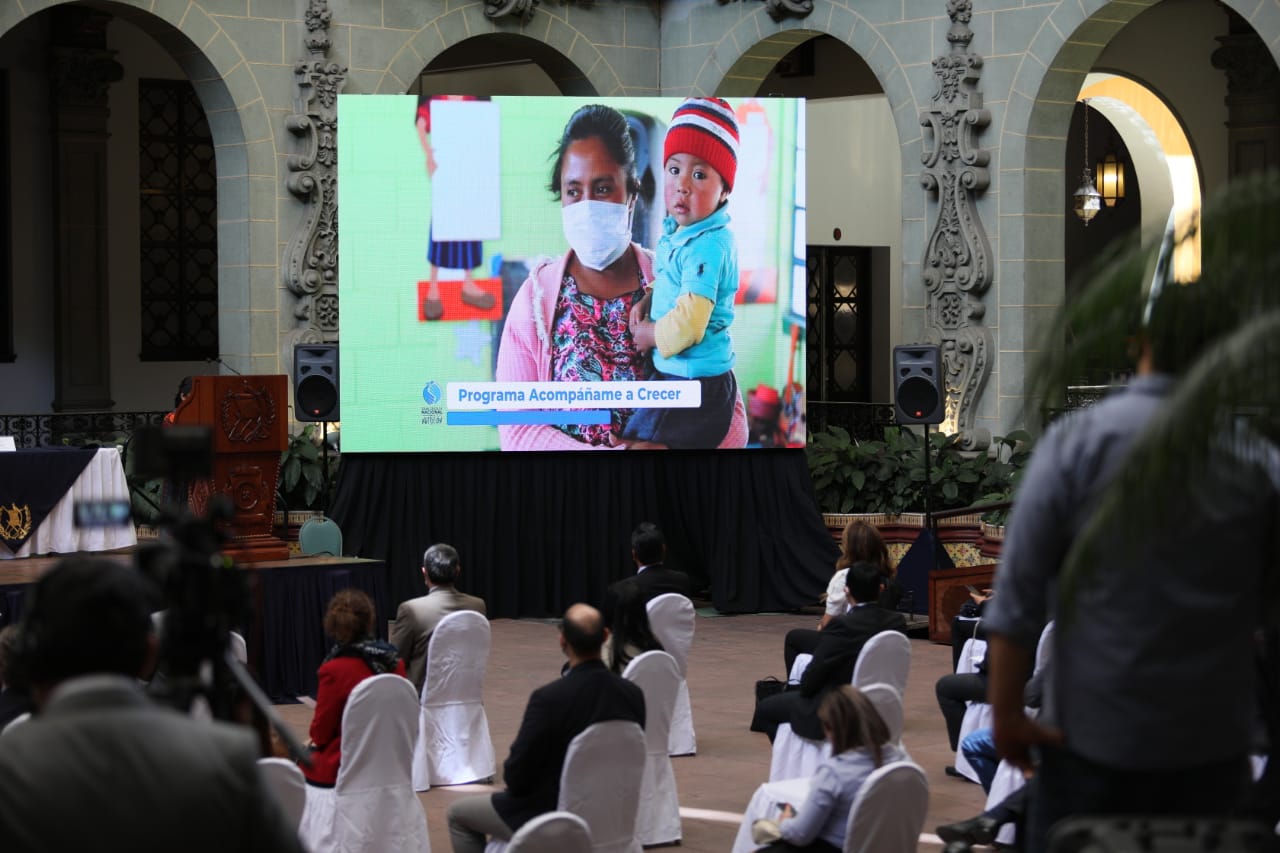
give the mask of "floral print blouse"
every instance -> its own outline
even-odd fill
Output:
[[[631,308],[645,293],[641,284],[635,291],[613,299],[603,299],[581,292],[573,276],[565,274],[552,323],[552,379],[556,381],[634,381],[648,378],[650,371],[650,355],[637,352],[628,322]],[[613,408],[611,424],[567,424],[557,426],[561,431],[585,443],[595,445],[613,445],[635,410]]]

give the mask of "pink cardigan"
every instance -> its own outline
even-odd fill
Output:
[[[531,272],[511,302],[502,334],[495,374],[496,381],[552,381],[552,358],[551,325],[569,257],[567,252],[562,258],[542,260]],[[624,448],[585,444],[549,425],[499,425],[501,450],[611,450]],[[719,448],[739,448],[745,445],[748,435],[746,412],[739,393],[729,429]],[[635,252],[644,286],[649,286],[653,277],[651,252],[634,243],[631,249]]]

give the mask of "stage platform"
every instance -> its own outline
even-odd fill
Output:
[[[251,622],[240,627],[249,645],[249,667],[266,693],[277,703],[297,701],[298,697],[315,695],[316,670],[328,650],[321,622],[329,599],[341,588],[356,587],[371,595],[377,608],[376,626],[384,639],[388,620],[394,616],[394,603],[388,599],[385,562],[354,557],[298,556],[285,560],[245,564],[239,568],[249,576]],[[21,618],[26,589],[66,555],[55,555],[0,561],[0,626]],[[122,562],[133,562],[135,548],[98,553],[94,555]]]

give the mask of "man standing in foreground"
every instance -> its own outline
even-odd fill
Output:
[[[1093,573],[1079,587],[1069,610],[1055,599],[1065,559],[1136,440],[1159,413],[1188,359],[1177,356],[1189,337],[1203,338],[1205,307],[1191,304],[1198,296],[1194,286],[1168,285],[1156,305],[1135,376],[1126,389],[1053,425],[1037,445],[1018,494],[996,578],[996,593],[988,607],[990,693],[998,752],[1016,765],[1034,772],[1026,850],[1047,850],[1050,827],[1061,818],[1085,814],[1226,815],[1239,803],[1248,781],[1246,757],[1255,705],[1254,650],[1262,574],[1274,563],[1278,505],[1276,487],[1261,466],[1243,457],[1264,458],[1260,444],[1239,443],[1216,452],[1202,480],[1184,494],[1150,496],[1164,505],[1167,519],[1158,526],[1138,528],[1123,518],[1107,518],[1089,558]],[[1033,722],[1023,712],[1023,688],[1037,638],[1047,618],[1057,618],[1042,715]]]
[[[557,808],[561,772],[568,747],[573,738],[594,723],[611,720],[633,721],[644,727],[645,713],[643,693],[638,686],[608,671],[599,656],[607,632],[598,611],[589,605],[575,604],[567,610],[561,624],[560,645],[571,667],[563,677],[532,692],[517,736],[503,767],[504,791],[457,800],[447,809],[448,822],[454,853],[482,853],[488,836],[506,840],[528,820]]]
[[[449,613],[468,610],[484,615],[487,610],[483,599],[457,591],[455,586],[460,573],[459,553],[451,545],[440,543],[428,548],[423,556],[422,571],[427,587],[427,594],[401,603],[390,631],[390,642],[395,645],[405,663],[407,676],[420,694],[424,685],[426,656],[429,640],[438,623]]]
[[[258,850],[262,853],[303,853],[296,830],[289,825],[257,768],[258,742],[250,728],[200,721],[152,703],[139,686],[137,676],[153,668],[157,645],[150,616],[147,584],[134,568],[98,557],[70,556],[37,582],[21,625],[19,660],[39,713],[5,737],[0,754],[0,820],[6,853],[82,850],[109,851],[170,850],[215,853]]]

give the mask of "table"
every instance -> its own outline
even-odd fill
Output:
[[[68,490],[39,525],[34,533],[16,553],[0,541],[0,559],[13,559],[49,553],[68,553],[82,551],[105,551],[137,545],[136,531],[132,523],[119,527],[76,529],[73,519],[73,507],[77,501],[128,500],[130,496],[119,449],[115,447],[100,448]],[[16,451],[12,453],[0,453],[0,476],[3,476],[4,458],[14,454],[37,453],[42,451]]]

